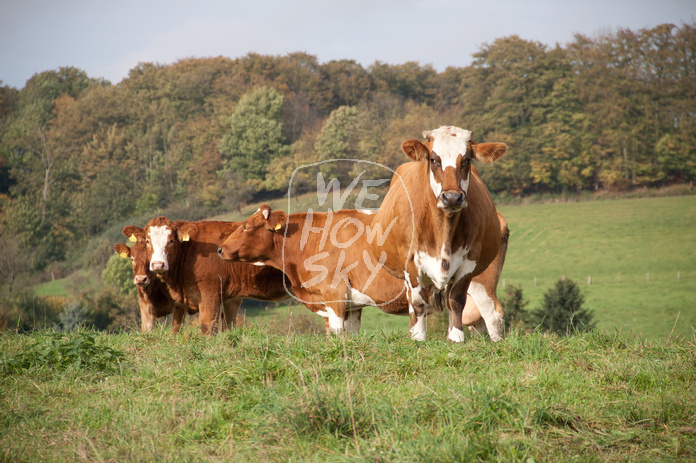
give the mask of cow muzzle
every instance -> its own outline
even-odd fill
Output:
[[[137,275],[134,277],[134,281],[135,285],[142,287],[148,286],[150,282],[147,275]]]
[[[448,212],[457,212],[463,208],[467,206],[466,193],[460,190],[448,190],[442,192],[439,199],[438,203],[438,207],[444,209]]]
[[[156,261],[152,261],[150,265],[151,272],[152,271],[158,273],[162,273],[166,271],[167,267],[164,262]]]
[[[229,250],[224,248],[222,246],[218,248],[218,254],[220,258],[230,261],[230,260],[234,261],[239,260],[238,257],[238,252],[229,252]]]

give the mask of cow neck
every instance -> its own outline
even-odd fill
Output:
[[[422,211],[416,211],[416,217],[423,217],[423,226],[418,227],[421,232],[415,238],[417,249],[426,249],[430,255],[450,255],[464,244],[466,240],[465,220],[466,208],[454,213],[449,213],[437,207],[437,200],[433,194],[427,194],[427,201],[422,202]],[[429,172],[426,168],[426,175],[420,175],[421,188],[430,193],[431,189],[429,181]]]
[[[298,253],[302,230],[303,221],[298,220],[298,217],[304,214],[291,214],[287,216],[287,224],[286,228],[273,233],[273,247],[272,251],[268,257],[271,266],[283,272],[290,281],[293,287],[301,287],[301,282],[297,270],[297,265]],[[296,230],[292,233],[286,233],[287,228],[292,228]]]
[[[182,282],[185,256],[188,246],[188,244],[193,242],[186,243],[180,243],[180,248],[176,260],[173,262],[169,262],[169,270],[161,274],[157,274],[157,278],[165,285],[171,299],[178,303],[185,303],[185,296]]]

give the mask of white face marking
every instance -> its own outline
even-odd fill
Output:
[[[172,231],[168,226],[159,226],[157,227],[150,227],[148,232],[153,252],[150,262],[150,269],[153,270],[153,262],[157,262],[165,264],[162,271],[167,271],[169,268],[167,257],[165,250],[169,237]]]
[[[450,341],[458,343],[464,341],[464,332],[458,328],[452,327],[449,331],[448,338]]]
[[[347,332],[354,333],[358,333],[360,329],[361,322],[360,315],[360,311],[350,311],[345,322],[345,328]]]
[[[441,199],[439,199],[442,192],[442,185],[438,182],[436,180],[432,171],[431,169],[430,172],[430,182],[431,188],[436,198],[438,198],[438,204],[440,200]]]
[[[428,132],[428,136],[433,142],[432,149],[440,158],[443,171],[447,167],[456,168],[458,155],[465,155],[467,151],[468,143],[471,139],[471,133],[470,131],[450,126],[444,126],[432,131]]]
[[[479,310],[486,324],[487,330],[492,341],[496,342],[502,339],[504,327],[504,321],[500,315],[495,310],[495,302],[488,294],[485,288],[482,284],[472,281],[469,286],[468,293],[472,298]]]

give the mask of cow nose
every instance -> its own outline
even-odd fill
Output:
[[[222,253],[223,253],[222,247],[218,247],[218,248],[217,252],[220,257],[222,257]]]
[[[149,284],[149,280],[147,276],[148,275],[136,275],[135,278],[135,284],[141,286],[145,286]]]
[[[462,204],[464,196],[462,192],[456,191],[446,191],[441,194],[441,198],[442,202],[445,207],[452,207],[459,206]]]
[[[164,263],[162,262],[155,261],[151,262],[151,270],[154,271],[163,271],[164,269]]]

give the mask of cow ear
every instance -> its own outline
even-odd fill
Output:
[[[119,243],[114,246],[114,250],[123,258],[127,258],[130,257],[130,248],[126,245],[122,243]]]
[[[285,224],[286,220],[286,212],[282,211],[275,211],[269,215],[267,222],[267,228],[275,232],[277,232],[281,230]]]
[[[261,212],[262,215],[265,220],[268,220],[272,210],[270,206],[266,204],[262,204],[257,211],[257,212]]]
[[[123,235],[127,237],[131,242],[136,242],[145,238],[144,230],[136,226],[125,226],[122,231]]]
[[[195,223],[189,222],[184,224],[177,228],[177,234],[179,241],[183,242],[188,241],[195,239],[198,233],[198,229]]]
[[[415,139],[404,141],[401,146],[402,150],[407,156],[415,161],[421,161],[429,159],[429,152],[426,146],[420,141]]]
[[[503,143],[471,143],[474,158],[479,161],[486,163],[491,163],[504,155],[507,150],[507,145]]]

